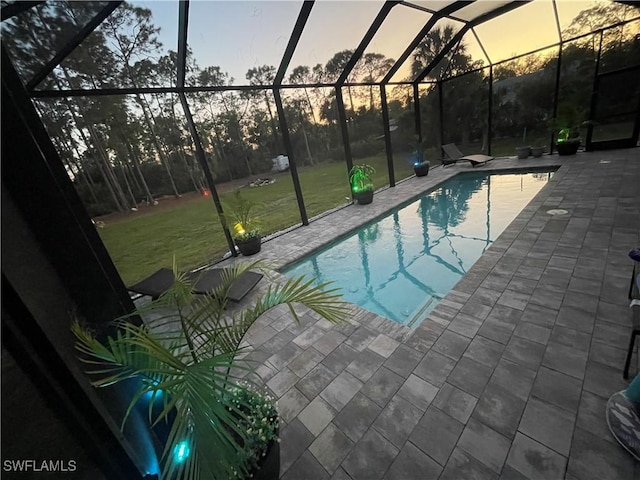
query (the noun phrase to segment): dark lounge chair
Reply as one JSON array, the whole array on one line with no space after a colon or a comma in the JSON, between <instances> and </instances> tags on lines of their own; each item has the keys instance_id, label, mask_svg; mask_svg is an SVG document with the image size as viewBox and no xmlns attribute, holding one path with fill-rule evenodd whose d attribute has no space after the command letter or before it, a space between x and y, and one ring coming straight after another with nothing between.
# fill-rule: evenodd
<instances>
[{"instance_id":1,"label":"dark lounge chair","mask_svg":"<svg viewBox=\"0 0 640 480\"><path fill-rule=\"evenodd\" d=\"M442 148L448 158L443 158L442 160L443 166L453 165L459 161L469 161L473 167L484 164L489 161L494 159L494 157L482 154L464 155L454 143L450 143L442 146Z\"/></svg>"},{"instance_id":2,"label":"dark lounge chair","mask_svg":"<svg viewBox=\"0 0 640 480\"><path fill-rule=\"evenodd\" d=\"M155 300L172 286L174 282L174 275L172 270L167 268L161 268L153 274L132 286L128 287L129 291L136 293L142 296L145 295L151 296ZM225 269L219 268L215 268L206 271L188 272L185 274L188 280L193 283L193 292L196 294L207 294L212 292L222 281L222 274ZM232 285L229 291L228 296L229 300L236 302L241 301L255 286L264 276L260 273L249 271L242 274Z\"/></svg>"}]
</instances>

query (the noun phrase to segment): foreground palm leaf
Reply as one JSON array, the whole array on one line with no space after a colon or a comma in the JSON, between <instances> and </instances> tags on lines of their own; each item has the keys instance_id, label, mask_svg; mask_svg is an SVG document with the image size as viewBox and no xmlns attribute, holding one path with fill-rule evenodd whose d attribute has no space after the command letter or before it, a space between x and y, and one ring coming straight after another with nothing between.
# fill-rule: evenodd
<instances>
[{"instance_id":1,"label":"foreground palm leaf","mask_svg":"<svg viewBox=\"0 0 640 480\"><path fill-rule=\"evenodd\" d=\"M246 406L229 401L232 389L246 389L234 374L251 368L238 354L243 337L256 320L267 311L279 305L287 305L294 318L299 321L295 305L303 305L334 324L345 320L348 310L335 289L327 289L327 284L314 286L313 281L300 278L272 285L249 306L232 314L226 311L228 293L234 281L247 270L266 270L261 261L237 265L223 274L222 283L211 295L193 295L191 285L185 277L177 274L174 286L157 300L140 307L133 314L117 319L117 333L101 343L75 321L73 328L82 360L89 366L87 372L94 377L93 385L103 387L132 378L140 380L139 389L131 400L124 422L142 396L150 394L149 419L153 426L167 420L171 414L175 415L162 456L162 479L224 479L248 476L247 456L242 447L247 437L238 424L238 420L246 416ZM172 453L185 438L191 452L183 462L173 462ZM136 326L128 321L135 314L144 320L144 325ZM153 414L153 401L162 402L160 412Z\"/></svg>"}]
</instances>

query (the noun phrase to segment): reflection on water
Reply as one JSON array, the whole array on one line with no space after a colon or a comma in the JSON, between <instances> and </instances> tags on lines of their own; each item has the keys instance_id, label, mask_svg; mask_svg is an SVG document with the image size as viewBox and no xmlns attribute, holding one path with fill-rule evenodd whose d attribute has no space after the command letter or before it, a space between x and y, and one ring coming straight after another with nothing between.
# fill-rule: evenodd
<instances>
[{"instance_id":1,"label":"reflection on water","mask_svg":"<svg viewBox=\"0 0 640 480\"><path fill-rule=\"evenodd\" d=\"M491 175L478 173L457 176L418 200L361 229L349 237L287 269L286 274L293 276L305 274L315 276L319 282L333 281L342 291L345 300L399 322L416 325L459 280L497 237L550 178L550 173Z\"/></svg>"}]
</instances>

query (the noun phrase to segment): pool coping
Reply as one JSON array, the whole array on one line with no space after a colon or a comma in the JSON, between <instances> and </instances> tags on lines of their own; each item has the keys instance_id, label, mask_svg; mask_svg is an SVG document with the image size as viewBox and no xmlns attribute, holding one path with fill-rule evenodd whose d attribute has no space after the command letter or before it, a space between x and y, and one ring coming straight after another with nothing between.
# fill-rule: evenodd
<instances>
[{"instance_id":1,"label":"pool coping","mask_svg":"<svg viewBox=\"0 0 640 480\"><path fill-rule=\"evenodd\" d=\"M428 176L422 177L411 176L391 187L376 192L373 203L366 205L351 204L298 228L264 242L260 253L247 257L240 256L220 262L216 267L222 267L239 262L262 261L271 271L271 280L280 283L286 282L289 278L280 272L288 266L322 249L368 224L387 215L399 206L410 202L459 174L478 172L492 173L499 172L520 172L555 169L556 174L552 179L562 172L562 163L558 155L547 155L540 158L522 159L515 157L497 158L488 163L478 167L458 163L447 167L442 166L431 169ZM406 342L427 319L442 324L442 316L447 316L445 309L461 300L454 286L438 303L436 307L418 324L410 327L351 303L347 303L350 313L350 324L359 327L363 325L378 334L385 335L399 342ZM501 237L526 209L548 189L549 181L531 200L494 242L499 241ZM249 305L255 295L264 293L267 287L266 282L261 282L259 286L237 306ZM335 225L346 224L348 219L349 227L340 229ZM492 248L490 246L476 262L480 260ZM354 212L358 214L353 222ZM313 238L308 242L304 241Z\"/></svg>"},{"instance_id":2,"label":"pool coping","mask_svg":"<svg viewBox=\"0 0 640 480\"><path fill-rule=\"evenodd\" d=\"M333 247L346 239L350 238L358 232L382 220L414 203L430 193L439 189L445 183L457 177L466 175L477 174L489 175L494 174L517 174L541 172L547 173L556 171L560 168L556 166L544 166L536 165L535 167L521 168L477 169L459 171L405 200L388 209L376 216L367 220L363 223L357 223L350 229L333 238L309 252L305 252L295 259L279 267L278 272L284 275L288 275L285 271L300 262L304 262L310 255L316 255ZM430 315L423 313L428 304L424 303L414 309L415 315L410 315L411 320L402 322L381 314L384 318L412 329L416 328ZM523 207L523 209L539 195L546 185L546 182L529 200ZM440 297L431 297L438 303L446 298L447 293ZM474 262L466 267L470 269L482 255L483 251ZM512 221L516 219L520 213L519 210L514 216ZM416 177L414 176L403 180L409 180ZM504 226L504 230L512 223ZM419 316L423 318L416 322ZM494 241L499 239L499 234ZM429 312L438 306L435 306Z\"/></svg>"},{"instance_id":3,"label":"pool coping","mask_svg":"<svg viewBox=\"0 0 640 480\"><path fill-rule=\"evenodd\" d=\"M441 184L459 174L470 172L503 173L515 173L556 168L558 172L563 166L558 155L547 155L540 158L523 160L513 157L497 158L486 164L475 168L458 163L452 166L445 167L441 166L430 169L428 177L411 176L399 182L395 186L376 191L373 203L368 205L350 204L310 222L308 226L301 226L287 231L283 234L263 241L261 252L249 258L241 257L231 258L224 261L231 263L238 261L259 259L268 261L272 269L280 272L286 267L340 239L351 234L363 226L382 218L401 205L409 203L422 195L436 188ZM313 236L314 240L306 244L292 241L302 230L307 238ZM350 218L349 228L339 230L331 227L341 221L346 215ZM284 253L288 246L293 251ZM312 235L315 231L319 235Z\"/></svg>"}]
</instances>

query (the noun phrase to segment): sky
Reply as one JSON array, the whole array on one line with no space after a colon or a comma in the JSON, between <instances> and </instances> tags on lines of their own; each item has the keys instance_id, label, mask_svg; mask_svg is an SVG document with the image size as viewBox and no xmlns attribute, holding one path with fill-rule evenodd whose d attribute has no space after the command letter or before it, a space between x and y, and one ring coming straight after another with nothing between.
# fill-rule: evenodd
<instances>
[{"instance_id":1,"label":"sky","mask_svg":"<svg viewBox=\"0 0 640 480\"><path fill-rule=\"evenodd\" d=\"M188 43L200 68L216 65L235 79L236 86L246 84L245 75L248 69L262 65L272 65L278 68L302 4L300 0L276 1L267 0L257 1L219 1L193 0L190 4ZM324 64L338 51L356 48L384 2L379 0L317 0L314 6L285 77L298 65L314 66L319 63ZM476 31L492 62L558 42L551 0L535 0L530 3L477 27ZM430 17L428 13L401 5L394 7L365 53L378 52L395 59L402 53L408 44ZM161 27L160 39L166 49L177 50L178 1L144 0L130 3L151 9L155 24ZM566 26L578 12L593 5L595 1L577 0L557 0L562 29ZM508 0L480 0L459 13L460 17L470 18L491 8L508 2ZM464 37L472 57L486 60L473 35L469 33ZM454 0L415 1L426 8L441 8ZM405 66L392 80L401 80L408 74L409 62ZM438 25L449 22L456 30L462 26L460 22L441 21Z\"/></svg>"}]
</instances>

